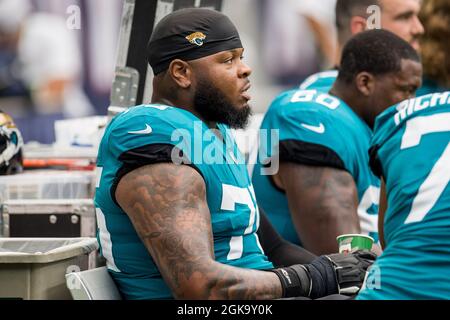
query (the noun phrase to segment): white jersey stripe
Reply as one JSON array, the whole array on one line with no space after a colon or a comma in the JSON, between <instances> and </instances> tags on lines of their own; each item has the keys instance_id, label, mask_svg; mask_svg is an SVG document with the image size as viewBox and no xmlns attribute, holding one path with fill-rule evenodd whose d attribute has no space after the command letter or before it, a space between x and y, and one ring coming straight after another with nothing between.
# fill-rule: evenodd
<instances>
[{"instance_id":1,"label":"white jersey stripe","mask_svg":"<svg viewBox=\"0 0 450 320\"><path fill-rule=\"evenodd\" d=\"M116 265L114 259L112 252L112 243L110 234L106 226L106 222L104 214L100 208L96 208L96 214L97 222L99 230L99 237L100 243L102 250L102 254L106 261L108 269L117 272L121 272Z\"/></svg>"}]
</instances>

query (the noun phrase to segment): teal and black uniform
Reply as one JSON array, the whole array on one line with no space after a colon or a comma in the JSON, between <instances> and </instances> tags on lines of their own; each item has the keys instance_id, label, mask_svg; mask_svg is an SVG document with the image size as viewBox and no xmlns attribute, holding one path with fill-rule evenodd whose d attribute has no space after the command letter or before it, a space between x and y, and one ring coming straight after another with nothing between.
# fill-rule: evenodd
<instances>
[{"instance_id":1,"label":"teal and black uniform","mask_svg":"<svg viewBox=\"0 0 450 320\"><path fill-rule=\"evenodd\" d=\"M368 281L369 287L359 295L357 299L449 299L450 294L450 91L408 100L388 109L377 118L371 152L371 165L376 174L382 176L386 182L387 208L384 219L384 234L386 245L384 252L376 261Z\"/></svg>"},{"instance_id":2,"label":"teal and black uniform","mask_svg":"<svg viewBox=\"0 0 450 320\"><path fill-rule=\"evenodd\" d=\"M360 219L362 232L371 236L378 240L377 221L380 181L370 170L368 152L372 135L372 131L364 121L346 104L341 100L331 95L313 90L294 90L283 93L275 99L264 118L261 127L258 159L253 170L252 178L259 206L262 207L277 230L285 239L297 244L301 244L290 215L286 194L274 185L268 173L268 168L273 167L275 162L271 158L279 155L279 162L292 162L306 165L330 167L348 171L352 176L356 184L359 201L358 211ZM278 130L278 134L274 133L270 130ZM279 144L273 136L278 136Z\"/></svg>"},{"instance_id":3,"label":"teal and black uniform","mask_svg":"<svg viewBox=\"0 0 450 320\"><path fill-rule=\"evenodd\" d=\"M185 160L202 175L206 185L207 201L211 216L215 258L218 262L237 267L266 270L274 267L264 254L256 234L260 221L253 188L246 167L244 158L240 153L227 127L219 123L218 128L224 139L221 139L201 121L190 112L174 107L159 105L145 105L132 108L114 118L107 128L99 149L98 162L98 177L95 200L98 228L98 236L102 254L106 259L108 268L124 298L129 299L171 299L172 295L153 259L139 238L129 218L117 203L114 195L118 183L123 176L133 170L145 165L164 162L172 162L172 154L180 155L180 149Z\"/></svg>"}]
</instances>

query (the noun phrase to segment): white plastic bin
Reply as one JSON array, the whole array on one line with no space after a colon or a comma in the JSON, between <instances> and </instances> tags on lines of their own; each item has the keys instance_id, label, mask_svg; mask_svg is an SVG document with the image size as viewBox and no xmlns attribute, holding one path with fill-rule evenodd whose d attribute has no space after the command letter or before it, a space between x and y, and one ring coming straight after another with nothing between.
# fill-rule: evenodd
<instances>
[{"instance_id":1,"label":"white plastic bin","mask_svg":"<svg viewBox=\"0 0 450 320\"><path fill-rule=\"evenodd\" d=\"M71 295L66 285L65 274L70 272L88 270L89 256L99 248L96 238L66 238L62 239L34 238L0 238L0 299L4 298L34 300L62 300L71 299Z\"/></svg>"}]
</instances>

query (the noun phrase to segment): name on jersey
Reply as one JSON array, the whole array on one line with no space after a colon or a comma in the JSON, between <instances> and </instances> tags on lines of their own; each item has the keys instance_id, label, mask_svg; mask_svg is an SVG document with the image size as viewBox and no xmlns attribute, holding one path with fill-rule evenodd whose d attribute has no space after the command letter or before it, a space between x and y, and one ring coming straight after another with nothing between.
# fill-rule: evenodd
<instances>
[{"instance_id":1,"label":"name on jersey","mask_svg":"<svg viewBox=\"0 0 450 320\"><path fill-rule=\"evenodd\" d=\"M428 95L417 98L404 101L397 106L397 112L394 117L395 124L398 126L403 120L414 113L428 108L432 108L438 106L442 106L450 103L450 92L444 92L442 93L436 93L431 95Z\"/></svg>"}]
</instances>

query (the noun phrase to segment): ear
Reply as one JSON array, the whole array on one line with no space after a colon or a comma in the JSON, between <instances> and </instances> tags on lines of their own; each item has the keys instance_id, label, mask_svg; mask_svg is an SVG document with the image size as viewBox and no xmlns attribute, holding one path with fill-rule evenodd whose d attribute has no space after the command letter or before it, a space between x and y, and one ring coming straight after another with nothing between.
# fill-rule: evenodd
<instances>
[{"instance_id":1,"label":"ear","mask_svg":"<svg viewBox=\"0 0 450 320\"><path fill-rule=\"evenodd\" d=\"M190 66L187 62L184 61L179 59L174 59L170 64L168 69L168 73L175 83L180 87L184 89L188 89L191 85L192 81L192 70Z\"/></svg>"},{"instance_id":2,"label":"ear","mask_svg":"<svg viewBox=\"0 0 450 320\"><path fill-rule=\"evenodd\" d=\"M355 78L355 84L359 92L366 97L371 95L374 92L375 88L375 79L373 75L367 72L362 72L358 74L357 74Z\"/></svg>"},{"instance_id":3,"label":"ear","mask_svg":"<svg viewBox=\"0 0 450 320\"><path fill-rule=\"evenodd\" d=\"M367 22L365 18L363 17L357 16L353 16L350 21L350 26L351 34L354 35L355 35L362 32L366 30Z\"/></svg>"}]
</instances>

